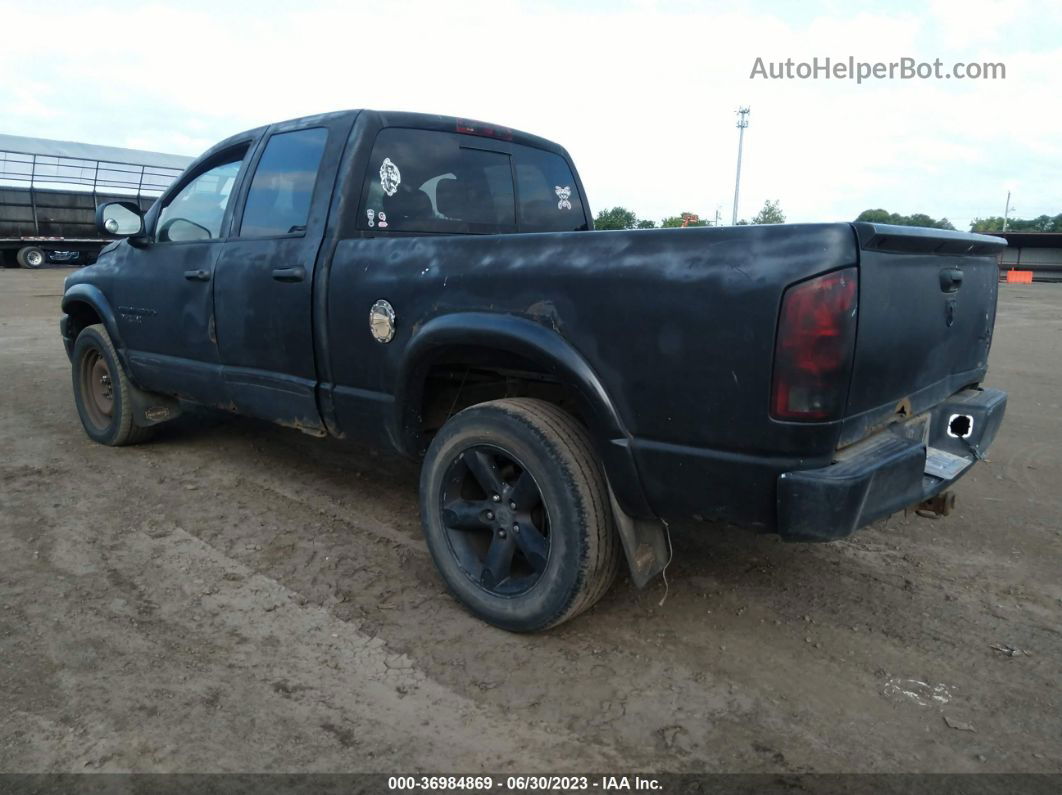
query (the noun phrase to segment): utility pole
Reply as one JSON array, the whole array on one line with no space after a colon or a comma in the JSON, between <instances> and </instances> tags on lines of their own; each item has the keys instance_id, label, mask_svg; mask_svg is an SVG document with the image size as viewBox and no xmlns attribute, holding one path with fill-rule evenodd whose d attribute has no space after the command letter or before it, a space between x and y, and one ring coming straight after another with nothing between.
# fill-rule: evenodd
<instances>
[{"instance_id":1,"label":"utility pole","mask_svg":"<svg viewBox=\"0 0 1062 795\"><path fill-rule=\"evenodd\" d=\"M1003 226L1002 231L1006 233L1010 207L1011 191L1008 191L1004 215L1003 220Z\"/></svg>"},{"instance_id":2,"label":"utility pole","mask_svg":"<svg viewBox=\"0 0 1062 795\"><path fill-rule=\"evenodd\" d=\"M739 145L738 149L736 177L732 219L732 225L736 225L738 218L739 193L740 185L743 142L744 132L748 125L748 115L751 109L747 106L741 106L737 111L738 116L737 127L739 130Z\"/></svg>"}]
</instances>

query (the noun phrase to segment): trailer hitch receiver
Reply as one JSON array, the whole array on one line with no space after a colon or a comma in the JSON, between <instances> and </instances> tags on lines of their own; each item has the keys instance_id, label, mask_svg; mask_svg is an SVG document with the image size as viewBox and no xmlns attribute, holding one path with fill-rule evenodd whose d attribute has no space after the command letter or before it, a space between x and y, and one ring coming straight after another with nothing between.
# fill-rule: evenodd
<instances>
[{"instance_id":1,"label":"trailer hitch receiver","mask_svg":"<svg viewBox=\"0 0 1062 795\"><path fill-rule=\"evenodd\" d=\"M950 491L944 491L918 504L915 512L919 515L928 518L936 518L950 515L955 506L956 500L956 495Z\"/></svg>"}]
</instances>

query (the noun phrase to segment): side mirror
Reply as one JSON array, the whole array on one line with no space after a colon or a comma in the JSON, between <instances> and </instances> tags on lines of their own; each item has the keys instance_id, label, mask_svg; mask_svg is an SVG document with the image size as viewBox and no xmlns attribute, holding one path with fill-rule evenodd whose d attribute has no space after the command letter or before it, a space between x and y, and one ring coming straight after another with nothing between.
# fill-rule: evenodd
<instances>
[{"instance_id":1,"label":"side mirror","mask_svg":"<svg viewBox=\"0 0 1062 795\"><path fill-rule=\"evenodd\" d=\"M112 201L101 204L96 211L96 227L101 234L107 237L136 237L142 235L144 231L143 217L139 207L134 201Z\"/></svg>"},{"instance_id":2,"label":"side mirror","mask_svg":"<svg viewBox=\"0 0 1062 795\"><path fill-rule=\"evenodd\" d=\"M163 242L180 242L210 240L213 236L209 230L202 225L183 218L176 217L166 220L158 229L158 241Z\"/></svg>"}]
</instances>

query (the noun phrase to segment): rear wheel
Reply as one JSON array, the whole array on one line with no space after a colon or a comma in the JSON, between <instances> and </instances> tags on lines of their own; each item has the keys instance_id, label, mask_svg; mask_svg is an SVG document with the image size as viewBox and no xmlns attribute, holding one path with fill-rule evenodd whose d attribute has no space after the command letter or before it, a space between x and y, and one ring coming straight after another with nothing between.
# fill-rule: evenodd
<instances>
[{"instance_id":1,"label":"rear wheel","mask_svg":"<svg viewBox=\"0 0 1062 795\"><path fill-rule=\"evenodd\" d=\"M34 246L25 246L17 252L16 259L19 265L24 268L33 269L41 267L45 262L45 254L43 250Z\"/></svg>"},{"instance_id":2,"label":"rear wheel","mask_svg":"<svg viewBox=\"0 0 1062 795\"><path fill-rule=\"evenodd\" d=\"M150 435L150 429L137 426L134 421L130 394L131 386L105 328L101 323L84 328L77 337L72 354L72 377L75 402L85 431L94 441L111 446L121 446L141 442Z\"/></svg>"},{"instance_id":3,"label":"rear wheel","mask_svg":"<svg viewBox=\"0 0 1062 795\"><path fill-rule=\"evenodd\" d=\"M485 621L511 631L535 631L554 626L579 614L601 598L613 581L620 562L620 547L609 506L607 486L585 429L558 407L540 400L519 398L493 401L465 409L444 425L431 444L422 468L420 494L423 529L435 563L453 593L467 608Z\"/></svg>"}]
</instances>

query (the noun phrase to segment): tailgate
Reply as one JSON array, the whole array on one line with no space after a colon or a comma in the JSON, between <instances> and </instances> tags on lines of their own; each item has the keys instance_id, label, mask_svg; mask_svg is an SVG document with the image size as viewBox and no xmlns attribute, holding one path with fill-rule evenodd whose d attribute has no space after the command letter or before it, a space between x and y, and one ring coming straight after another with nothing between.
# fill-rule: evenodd
<instances>
[{"instance_id":1,"label":"tailgate","mask_svg":"<svg viewBox=\"0 0 1062 795\"><path fill-rule=\"evenodd\" d=\"M848 402L839 444L844 445L857 441L894 418L920 414L966 386L980 382L984 378L995 317L998 282L997 255L1006 244L1001 238L943 230L861 223L853 224L859 241L859 303L856 345Z\"/></svg>"}]
</instances>

